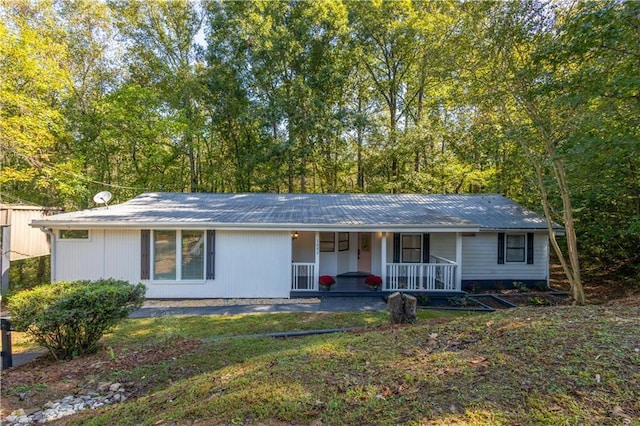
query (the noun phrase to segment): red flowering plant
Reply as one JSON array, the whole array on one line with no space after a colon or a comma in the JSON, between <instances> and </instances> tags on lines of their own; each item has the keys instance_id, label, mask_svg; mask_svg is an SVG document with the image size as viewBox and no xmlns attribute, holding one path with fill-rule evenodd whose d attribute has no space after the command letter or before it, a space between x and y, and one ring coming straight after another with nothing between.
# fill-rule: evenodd
<instances>
[{"instance_id":1,"label":"red flowering plant","mask_svg":"<svg viewBox=\"0 0 640 426\"><path fill-rule=\"evenodd\" d=\"M328 288L334 284L335 284L335 279L331 276L327 275L323 275L319 277L319 283L321 287L325 287Z\"/></svg>"},{"instance_id":2,"label":"red flowering plant","mask_svg":"<svg viewBox=\"0 0 640 426\"><path fill-rule=\"evenodd\" d=\"M364 281L366 285L367 285L374 288L379 288L382 284L382 278L379 276L375 275L371 275L367 277L366 277Z\"/></svg>"}]
</instances>

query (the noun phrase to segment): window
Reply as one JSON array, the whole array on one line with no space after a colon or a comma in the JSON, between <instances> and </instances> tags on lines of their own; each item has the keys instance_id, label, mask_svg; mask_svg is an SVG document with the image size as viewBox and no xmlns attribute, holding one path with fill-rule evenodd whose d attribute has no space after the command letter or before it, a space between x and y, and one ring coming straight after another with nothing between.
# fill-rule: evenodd
<instances>
[{"instance_id":1,"label":"window","mask_svg":"<svg viewBox=\"0 0 640 426\"><path fill-rule=\"evenodd\" d=\"M176 280L176 231L155 230L154 235L153 279L158 280Z\"/></svg>"},{"instance_id":2,"label":"window","mask_svg":"<svg viewBox=\"0 0 640 426\"><path fill-rule=\"evenodd\" d=\"M62 239L67 239L88 240L89 238L89 231L87 230L60 230L59 233L59 238Z\"/></svg>"},{"instance_id":3,"label":"window","mask_svg":"<svg viewBox=\"0 0 640 426\"><path fill-rule=\"evenodd\" d=\"M401 249L402 255L402 263L420 263L421 257L421 245L422 235L418 234L402 234L402 245Z\"/></svg>"},{"instance_id":4,"label":"window","mask_svg":"<svg viewBox=\"0 0 640 426\"><path fill-rule=\"evenodd\" d=\"M331 232L320 232L320 252L335 252L335 233Z\"/></svg>"},{"instance_id":5,"label":"window","mask_svg":"<svg viewBox=\"0 0 640 426\"><path fill-rule=\"evenodd\" d=\"M204 231L197 231L155 230L153 233L153 247L152 276L152 280L200 280L204 279L205 254L205 235Z\"/></svg>"},{"instance_id":6,"label":"window","mask_svg":"<svg viewBox=\"0 0 640 426\"><path fill-rule=\"evenodd\" d=\"M506 235L506 262L524 262L525 260L526 242L525 235Z\"/></svg>"},{"instance_id":7,"label":"window","mask_svg":"<svg viewBox=\"0 0 640 426\"><path fill-rule=\"evenodd\" d=\"M338 250L341 251L348 251L349 249L349 233L347 232L342 232L338 233Z\"/></svg>"},{"instance_id":8,"label":"window","mask_svg":"<svg viewBox=\"0 0 640 426\"><path fill-rule=\"evenodd\" d=\"M183 280L196 279L203 279L204 275L204 233L201 231L182 231L182 266L181 277Z\"/></svg>"}]
</instances>

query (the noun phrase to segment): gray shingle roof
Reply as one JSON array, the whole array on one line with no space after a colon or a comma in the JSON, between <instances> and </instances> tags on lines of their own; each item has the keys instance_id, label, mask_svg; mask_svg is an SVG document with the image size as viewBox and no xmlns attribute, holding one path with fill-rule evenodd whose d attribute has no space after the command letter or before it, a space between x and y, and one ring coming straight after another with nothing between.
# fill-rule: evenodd
<instances>
[{"instance_id":1,"label":"gray shingle roof","mask_svg":"<svg viewBox=\"0 0 640 426\"><path fill-rule=\"evenodd\" d=\"M500 195L455 194L439 195L415 194L282 194L260 193L230 194L195 193L144 193L122 204L50 216L34 222L33 226L105 226L144 227L180 225L235 226L257 227L261 225L303 227L370 227L378 225L390 227L405 227L409 226L496 229L547 229L544 217L523 208L516 203Z\"/></svg>"}]
</instances>

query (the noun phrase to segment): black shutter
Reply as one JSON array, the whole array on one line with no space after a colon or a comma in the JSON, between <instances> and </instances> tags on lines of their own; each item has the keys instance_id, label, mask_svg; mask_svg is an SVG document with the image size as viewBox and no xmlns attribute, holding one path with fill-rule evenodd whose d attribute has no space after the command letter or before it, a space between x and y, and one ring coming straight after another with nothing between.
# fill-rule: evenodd
<instances>
[{"instance_id":1,"label":"black shutter","mask_svg":"<svg viewBox=\"0 0 640 426\"><path fill-rule=\"evenodd\" d=\"M423 257L423 263L429 263L430 261L430 234L428 233L423 233L423 248L422 246L423 253L422 251Z\"/></svg>"},{"instance_id":2,"label":"black shutter","mask_svg":"<svg viewBox=\"0 0 640 426\"><path fill-rule=\"evenodd\" d=\"M497 259L497 263L500 264L504 264L505 262L505 234L503 233L498 233L498 240Z\"/></svg>"},{"instance_id":3,"label":"black shutter","mask_svg":"<svg viewBox=\"0 0 640 426\"><path fill-rule=\"evenodd\" d=\"M146 230L142 229L141 232L141 279L146 280L150 279L150 230Z\"/></svg>"},{"instance_id":4,"label":"black shutter","mask_svg":"<svg viewBox=\"0 0 640 426\"><path fill-rule=\"evenodd\" d=\"M527 264L534 264L534 234L532 233L527 233Z\"/></svg>"},{"instance_id":5,"label":"black shutter","mask_svg":"<svg viewBox=\"0 0 640 426\"><path fill-rule=\"evenodd\" d=\"M400 237L400 233L394 233L393 236L393 263L400 263L400 252L401 248Z\"/></svg>"},{"instance_id":6,"label":"black shutter","mask_svg":"<svg viewBox=\"0 0 640 426\"><path fill-rule=\"evenodd\" d=\"M214 280L215 276L215 230L207 230L207 237L206 244L207 248L206 271L206 279Z\"/></svg>"}]
</instances>

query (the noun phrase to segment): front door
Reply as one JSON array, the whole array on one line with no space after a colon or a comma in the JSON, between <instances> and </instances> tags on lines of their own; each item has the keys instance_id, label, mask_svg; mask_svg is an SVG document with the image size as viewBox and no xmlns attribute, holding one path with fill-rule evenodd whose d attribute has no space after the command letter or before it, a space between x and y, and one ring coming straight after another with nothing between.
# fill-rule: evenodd
<instances>
[{"instance_id":1,"label":"front door","mask_svg":"<svg viewBox=\"0 0 640 426\"><path fill-rule=\"evenodd\" d=\"M362 272L371 273L371 233L358 233L358 272Z\"/></svg>"}]
</instances>

